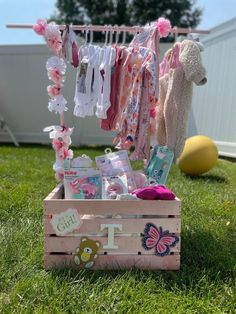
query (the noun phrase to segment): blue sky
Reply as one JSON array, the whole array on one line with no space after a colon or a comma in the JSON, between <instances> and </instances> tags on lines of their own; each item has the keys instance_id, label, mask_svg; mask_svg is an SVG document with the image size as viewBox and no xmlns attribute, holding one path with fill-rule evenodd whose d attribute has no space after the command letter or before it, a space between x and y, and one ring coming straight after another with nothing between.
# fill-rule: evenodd
<instances>
[{"instance_id":1,"label":"blue sky","mask_svg":"<svg viewBox=\"0 0 236 314\"><path fill-rule=\"evenodd\" d=\"M19 23L32 24L39 18L48 18L55 10L55 0L0 0L0 44L20 44L43 43L42 37L36 35L32 30L22 30L18 29L14 30L5 28L5 24L10 23ZM198 28L201 29L208 29L218 25L236 16L236 0L197 0L197 5L204 7L204 11L201 23Z\"/></svg>"}]
</instances>

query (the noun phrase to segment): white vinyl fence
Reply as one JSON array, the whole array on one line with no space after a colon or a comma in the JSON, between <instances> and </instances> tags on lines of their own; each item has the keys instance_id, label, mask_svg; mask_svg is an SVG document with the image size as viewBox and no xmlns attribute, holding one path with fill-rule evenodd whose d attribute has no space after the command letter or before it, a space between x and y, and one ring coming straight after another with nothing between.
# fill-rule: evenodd
<instances>
[{"instance_id":1,"label":"white vinyl fence","mask_svg":"<svg viewBox=\"0 0 236 314\"><path fill-rule=\"evenodd\" d=\"M231 157L236 157L236 18L227 22L212 29L210 34L202 39L205 49L202 54L204 64L207 70L207 75L208 81L206 85L198 87L194 87L192 110L189 123L189 135L200 134L211 137L217 145L220 155Z\"/></svg>"}]
</instances>

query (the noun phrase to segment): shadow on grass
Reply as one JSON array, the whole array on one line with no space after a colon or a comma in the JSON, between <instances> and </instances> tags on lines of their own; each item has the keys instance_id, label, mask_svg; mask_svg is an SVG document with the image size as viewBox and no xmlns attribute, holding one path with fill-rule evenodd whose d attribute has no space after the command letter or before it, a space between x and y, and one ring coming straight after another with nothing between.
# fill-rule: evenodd
<instances>
[{"instance_id":1,"label":"shadow on grass","mask_svg":"<svg viewBox=\"0 0 236 314\"><path fill-rule=\"evenodd\" d=\"M205 175L193 176L185 174L184 175L185 177L190 179L194 181L204 181L208 183L228 183L228 179L225 177L217 175L209 174Z\"/></svg>"},{"instance_id":2,"label":"shadow on grass","mask_svg":"<svg viewBox=\"0 0 236 314\"><path fill-rule=\"evenodd\" d=\"M200 270L203 269L208 269L213 276L216 272L221 272L223 276L232 270L234 264L236 253L236 249L235 244L232 238L233 231L231 227L226 230L223 236L217 238L212 235L212 233L200 229L191 232L187 231L183 232L182 237L182 247L181 262L183 266L189 267L193 267Z\"/></svg>"},{"instance_id":3,"label":"shadow on grass","mask_svg":"<svg viewBox=\"0 0 236 314\"><path fill-rule=\"evenodd\" d=\"M236 162L236 157L230 157L224 156L221 156L218 158L224 160L234 163Z\"/></svg>"}]
</instances>

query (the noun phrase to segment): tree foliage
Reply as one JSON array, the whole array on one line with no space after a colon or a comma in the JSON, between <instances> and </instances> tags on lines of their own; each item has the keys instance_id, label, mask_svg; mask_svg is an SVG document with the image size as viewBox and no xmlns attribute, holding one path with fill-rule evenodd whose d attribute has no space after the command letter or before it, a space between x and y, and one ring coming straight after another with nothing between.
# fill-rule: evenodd
<instances>
[{"instance_id":1,"label":"tree foliage","mask_svg":"<svg viewBox=\"0 0 236 314\"><path fill-rule=\"evenodd\" d=\"M202 9L195 5L196 0L102 0L104 1L96 0L57 0L56 7L58 12L53 17L54 21L77 24L96 24L100 25L111 24L116 24L120 25L124 24L129 25L144 25L148 22L154 21L161 16L168 18L171 22L173 26L184 27L196 27L200 22L202 13Z\"/></svg>"}]
</instances>

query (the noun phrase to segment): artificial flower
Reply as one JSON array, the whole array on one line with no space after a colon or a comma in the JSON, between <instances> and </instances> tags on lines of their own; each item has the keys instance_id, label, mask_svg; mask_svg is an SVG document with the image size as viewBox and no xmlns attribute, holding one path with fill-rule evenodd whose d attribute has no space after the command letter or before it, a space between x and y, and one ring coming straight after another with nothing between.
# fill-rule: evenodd
<instances>
[{"instance_id":1,"label":"artificial flower","mask_svg":"<svg viewBox=\"0 0 236 314\"><path fill-rule=\"evenodd\" d=\"M61 140L69 146L71 143L71 137L70 137L73 131L73 128L58 126L50 126L43 129L44 132L50 132L49 134L49 138L52 139L59 139Z\"/></svg>"},{"instance_id":2,"label":"artificial flower","mask_svg":"<svg viewBox=\"0 0 236 314\"><path fill-rule=\"evenodd\" d=\"M65 147L66 143L65 143L60 139L55 138L54 140L53 138L52 144L53 148L55 151L59 151L62 147Z\"/></svg>"},{"instance_id":3,"label":"artificial flower","mask_svg":"<svg viewBox=\"0 0 236 314\"><path fill-rule=\"evenodd\" d=\"M162 17L160 17L155 24L158 29L160 37L160 38L167 37L169 34L171 30L171 24L169 20Z\"/></svg>"},{"instance_id":4,"label":"artificial flower","mask_svg":"<svg viewBox=\"0 0 236 314\"><path fill-rule=\"evenodd\" d=\"M48 47L52 49L56 55L58 54L62 47L62 43L61 34L58 25L53 22L52 22L48 24L45 30L45 37Z\"/></svg>"},{"instance_id":5,"label":"artificial flower","mask_svg":"<svg viewBox=\"0 0 236 314\"><path fill-rule=\"evenodd\" d=\"M61 85L50 85L47 87L47 91L50 97L53 98L60 94L60 91L62 87Z\"/></svg>"},{"instance_id":6,"label":"artificial flower","mask_svg":"<svg viewBox=\"0 0 236 314\"><path fill-rule=\"evenodd\" d=\"M66 69L66 65L65 61L61 58L57 56L53 56L49 58L46 63L46 68L48 71L52 69L57 69L63 76L65 73Z\"/></svg>"},{"instance_id":7,"label":"artificial flower","mask_svg":"<svg viewBox=\"0 0 236 314\"><path fill-rule=\"evenodd\" d=\"M49 111L55 111L55 113L59 113L59 114L63 113L63 112L68 110L68 108L66 106L67 102L65 98L61 95L59 95L49 101L48 106Z\"/></svg>"},{"instance_id":8,"label":"artificial flower","mask_svg":"<svg viewBox=\"0 0 236 314\"><path fill-rule=\"evenodd\" d=\"M47 21L43 19L38 19L35 25L33 25L33 30L39 35L45 35L45 31L47 26Z\"/></svg>"},{"instance_id":9,"label":"artificial flower","mask_svg":"<svg viewBox=\"0 0 236 314\"><path fill-rule=\"evenodd\" d=\"M73 158L73 152L72 150L65 147L62 147L58 152L58 157L63 160L68 158L71 159Z\"/></svg>"},{"instance_id":10,"label":"artificial flower","mask_svg":"<svg viewBox=\"0 0 236 314\"><path fill-rule=\"evenodd\" d=\"M52 69L48 70L48 78L54 82L55 84L59 85L63 84L61 83L64 82L64 77L61 72L57 69Z\"/></svg>"}]
</instances>

